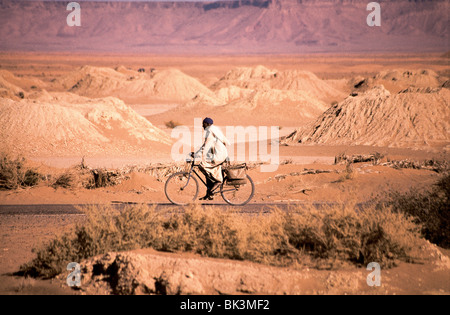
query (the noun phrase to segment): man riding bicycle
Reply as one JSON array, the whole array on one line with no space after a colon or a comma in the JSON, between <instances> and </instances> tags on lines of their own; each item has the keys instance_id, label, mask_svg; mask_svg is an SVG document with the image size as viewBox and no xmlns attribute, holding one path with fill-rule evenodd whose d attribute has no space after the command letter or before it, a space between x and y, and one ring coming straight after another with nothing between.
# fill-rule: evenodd
<instances>
[{"instance_id":1,"label":"man riding bicycle","mask_svg":"<svg viewBox=\"0 0 450 315\"><path fill-rule=\"evenodd\" d=\"M205 139L203 145L196 153L201 153L202 159L199 168L206 178L207 190L206 195L199 200L213 200L214 192L220 186L223 181L222 168L222 164L228 159L228 151L226 147L230 145L230 143L219 128L213 125L213 120L207 117L203 121L203 128L205 131Z\"/></svg>"},{"instance_id":2,"label":"man riding bicycle","mask_svg":"<svg viewBox=\"0 0 450 315\"><path fill-rule=\"evenodd\" d=\"M226 203L233 206L243 206L250 202L254 195L255 190L255 186L251 178L246 172L247 168L246 163L239 165L233 165L229 164L228 153L226 146L230 144L219 128L213 126L213 122L211 118L206 118L203 122L203 127L205 131L205 137L204 142L200 149L196 152L191 152L190 157L186 161L189 165L189 169L172 174L167 180L165 184L164 191L166 196L171 203L182 206L188 205L196 201L199 191L199 181L207 187L207 191L205 196L200 200L213 200L213 196L219 193ZM199 169L206 179L206 180L197 172ZM200 164L199 162L197 158L201 158ZM223 172L222 168L226 168Z\"/></svg>"}]
</instances>

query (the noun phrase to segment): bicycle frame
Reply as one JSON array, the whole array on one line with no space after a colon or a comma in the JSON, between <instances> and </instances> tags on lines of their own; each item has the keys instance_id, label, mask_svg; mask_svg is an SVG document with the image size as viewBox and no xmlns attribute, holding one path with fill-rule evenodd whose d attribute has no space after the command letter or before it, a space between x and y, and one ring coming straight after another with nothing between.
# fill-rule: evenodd
<instances>
[{"instance_id":1,"label":"bicycle frame","mask_svg":"<svg viewBox=\"0 0 450 315\"><path fill-rule=\"evenodd\" d=\"M193 173L198 177L205 187L207 184L205 180L198 174L194 168L200 166L200 164L195 164L195 157L192 157L192 160L189 172L188 181L187 179L186 185L180 190L184 190L189 184L192 174ZM229 192L234 190L230 188ZM222 190L223 192L223 187Z\"/></svg>"},{"instance_id":2,"label":"bicycle frame","mask_svg":"<svg viewBox=\"0 0 450 315\"><path fill-rule=\"evenodd\" d=\"M194 177L196 176L204 186L208 187L208 174L204 170L201 163L196 163L196 158L199 158L192 153L189 158L186 159L186 167L189 167L189 171L187 168L183 171L177 172L170 176L166 182L164 190L167 198L174 204L179 205L185 205L193 201L197 198L199 190L199 181ZM247 184L238 184L228 183L228 178L227 173L223 168L222 173L224 181L219 185L214 185L214 190L209 192L210 195L220 194L225 202L233 206L241 206L247 204L254 195L254 184L251 178L247 175L250 191L249 191L247 187L241 190L241 186L247 186ZM180 192L188 188L192 187L195 188L193 199L187 199L187 201L180 201L178 199ZM183 187L179 187L179 179L185 183ZM191 181L192 176L193 178L194 186L192 186ZM200 174L200 171L205 176L205 180ZM244 201L237 201L244 196ZM198 166L199 170L194 169ZM177 197L174 199L171 197ZM248 195L246 195L248 190Z\"/></svg>"},{"instance_id":3,"label":"bicycle frame","mask_svg":"<svg viewBox=\"0 0 450 315\"><path fill-rule=\"evenodd\" d=\"M180 190L183 190L188 186L190 179L192 175L192 172L196 175L205 186L207 185L205 181L199 175L194 168L196 165L198 168L199 164L195 165L195 158L193 158L189 172L188 181L187 179L186 185Z\"/></svg>"}]
</instances>

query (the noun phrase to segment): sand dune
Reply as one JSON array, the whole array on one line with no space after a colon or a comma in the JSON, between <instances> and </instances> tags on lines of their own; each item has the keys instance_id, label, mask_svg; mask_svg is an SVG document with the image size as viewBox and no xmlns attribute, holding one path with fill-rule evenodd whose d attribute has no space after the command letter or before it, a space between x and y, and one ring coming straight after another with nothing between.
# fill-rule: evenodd
<instances>
[{"instance_id":1,"label":"sand dune","mask_svg":"<svg viewBox=\"0 0 450 315\"><path fill-rule=\"evenodd\" d=\"M144 98L175 101L186 101L191 99L200 93L213 95L205 86L196 79L191 77L176 69L166 69L152 72L151 74L143 73L127 69L124 67L118 67L117 70L105 67L99 67L85 66L77 70L60 79L55 83L55 87L64 90L85 96L94 97L115 96L123 99Z\"/></svg>"},{"instance_id":2,"label":"sand dune","mask_svg":"<svg viewBox=\"0 0 450 315\"><path fill-rule=\"evenodd\" d=\"M417 148L449 145L449 90L445 88L448 78L430 70L386 70L370 77L349 79L354 92L347 99L344 92L308 71L294 70L277 71L260 65L253 67L240 67L231 69L208 88L195 78L191 77L176 69L155 70L149 73L133 71L123 66L114 68L85 66L46 85L38 80L18 77L9 72L2 71L0 76L2 139L2 148L12 151L40 155L62 154L118 154L159 151L160 145L170 144L168 136L135 112L117 97L127 99L137 98L147 100L176 100L180 106L149 118L154 124L161 125L170 120L191 126L194 118L212 117L218 125L302 126L288 138L288 142L316 143L338 145L366 145ZM29 84L37 84L33 90Z\"/></svg>"},{"instance_id":3,"label":"sand dune","mask_svg":"<svg viewBox=\"0 0 450 315\"><path fill-rule=\"evenodd\" d=\"M310 72L304 71L284 71L272 70L260 65L253 67L240 67L230 70L221 78L212 84L208 92L198 94L190 101L161 115L156 115L156 121L167 120L175 120L185 124L192 123L194 118L208 116L216 118L217 122L227 125L233 124L252 125L256 123L260 125L287 126L293 126L313 120L329 107L332 100L340 100L345 98L345 93L333 87Z\"/></svg>"},{"instance_id":4,"label":"sand dune","mask_svg":"<svg viewBox=\"0 0 450 315\"><path fill-rule=\"evenodd\" d=\"M153 90L156 96L164 98L179 100L189 100L201 93L212 96L213 94L210 90L196 79L186 75L177 69L169 69L155 72L151 79L153 86Z\"/></svg>"},{"instance_id":5,"label":"sand dune","mask_svg":"<svg viewBox=\"0 0 450 315\"><path fill-rule=\"evenodd\" d=\"M0 97L4 97L16 100L24 98L28 93L25 91L38 91L45 87L45 83L38 79L33 77L20 77L16 76L12 73L6 70L0 70Z\"/></svg>"},{"instance_id":6,"label":"sand dune","mask_svg":"<svg viewBox=\"0 0 450 315\"><path fill-rule=\"evenodd\" d=\"M247 89L266 89L289 90L301 91L310 94L310 96L327 102L331 99L339 99L344 97L344 93L336 89L325 81L320 79L313 73L308 71L290 70L283 71L271 70L263 66L255 67L241 67L230 70L225 76L211 86L212 91L223 87L236 86Z\"/></svg>"},{"instance_id":7,"label":"sand dune","mask_svg":"<svg viewBox=\"0 0 450 315\"><path fill-rule=\"evenodd\" d=\"M36 93L29 98L17 101L5 98L0 99L0 123L2 127L0 133L0 147L8 153L32 156L69 156L122 155L141 153L153 153L157 155L159 149L171 143L171 139L167 135L131 109L120 100L112 97L93 99L82 97L69 93L49 93L45 91L41 93Z\"/></svg>"},{"instance_id":8,"label":"sand dune","mask_svg":"<svg viewBox=\"0 0 450 315\"><path fill-rule=\"evenodd\" d=\"M0 97L3 98L7 98L16 100L24 97L24 92L22 89L6 80L3 76L0 75Z\"/></svg>"},{"instance_id":9,"label":"sand dune","mask_svg":"<svg viewBox=\"0 0 450 315\"><path fill-rule=\"evenodd\" d=\"M450 145L450 91L445 88L408 88L396 94L390 92L382 86L377 86L361 94L354 94L325 112L313 123L299 129L287 138L287 142L293 142L325 144L383 146L390 147L402 147L419 148Z\"/></svg>"},{"instance_id":10,"label":"sand dune","mask_svg":"<svg viewBox=\"0 0 450 315\"><path fill-rule=\"evenodd\" d=\"M259 125L289 126L298 124L300 122L307 122L313 120L329 107L328 105L323 102L312 97L308 93L301 91L289 91L273 89L258 89L256 90L246 91L245 96L238 98L232 99L228 102L218 98L207 98L203 95L199 96L185 106L180 107L172 111L175 116L181 115L187 117L200 113L204 116L210 116L227 125L239 124L242 125L252 125L257 121Z\"/></svg>"},{"instance_id":11,"label":"sand dune","mask_svg":"<svg viewBox=\"0 0 450 315\"><path fill-rule=\"evenodd\" d=\"M371 77L364 78L360 77L351 79L351 83L356 90L363 91L371 88L377 85L382 85L392 93L396 93L409 87L417 87L422 88L433 87L441 87L450 78L437 74L435 71L428 69L408 70L406 69L395 69L391 70L382 71Z\"/></svg>"},{"instance_id":12,"label":"sand dune","mask_svg":"<svg viewBox=\"0 0 450 315\"><path fill-rule=\"evenodd\" d=\"M12 84L13 84L23 89L29 90L30 89L39 89L44 88L46 84L42 81L41 80L34 77L27 76L27 77L20 76L16 76L12 73L6 70L0 70L0 77L1 77Z\"/></svg>"}]
</instances>

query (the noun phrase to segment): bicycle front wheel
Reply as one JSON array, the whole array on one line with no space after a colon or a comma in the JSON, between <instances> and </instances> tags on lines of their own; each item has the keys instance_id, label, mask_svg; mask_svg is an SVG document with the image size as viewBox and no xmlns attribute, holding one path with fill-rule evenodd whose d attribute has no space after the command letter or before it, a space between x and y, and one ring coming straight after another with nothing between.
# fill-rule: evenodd
<instances>
[{"instance_id":1,"label":"bicycle front wheel","mask_svg":"<svg viewBox=\"0 0 450 315\"><path fill-rule=\"evenodd\" d=\"M222 184L221 193L222 197L225 202L233 206L242 206L247 204L253 198L255 190L254 184L250 176L247 175L247 183L239 185L230 185L226 183Z\"/></svg>"},{"instance_id":2,"label":"bicycle front wheel","mask_svg":"<svg viewBox=\"0 0 450 315\"><path fill-rule=\"evenodd\" d=\"M199 191L199 185L197 179L193 176L186 172L179 172L170 176L166 182L165 187L165 194L168 200L172 203L176 205L186 205L194 202L197 198Z\"/></svg>"}]
</instances>

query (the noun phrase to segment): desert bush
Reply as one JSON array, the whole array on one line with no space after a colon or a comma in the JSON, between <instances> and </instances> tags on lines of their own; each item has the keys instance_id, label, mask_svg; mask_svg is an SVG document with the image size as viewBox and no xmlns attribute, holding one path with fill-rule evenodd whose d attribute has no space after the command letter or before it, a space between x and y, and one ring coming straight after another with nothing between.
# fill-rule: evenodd
<instances>
[{"instance_id":1,"label":"desert bush","mask_svg":"<svg viewBox=\"0 0 450 315\"><path fill-rule=\"evenodd\" d=\"M391 206L394 212L404 213L414 218L414 222L422 226L421 232L426 240L445 248L450 248L450 175L446 174L432 188L425 192L421 192L415 188L406 193L392 192L387 195L380 198L379 206Z\"/></svg>"},{"instance_id":2,"label":"desert bush","mask_svg":"<svg viewBox=\"0 0 450 315\"><path fill-rule=\"evenodd\" d=\"M446 160L431 159L422 161L412 161L407 159L403 160L392 160L388 159L387 163L383 163L382 165L388 166L392 167L396 169L427 169L435 172L441 174L448 174L450 170L450 166L448 161Z\"/></svg>"},{"instance_id":3,"label":"desert bush","mask_svg":"<svg viewBox=\"0 0 450 315\"><path fill-rule=\"evenodd\" d=\"M23 160L12 160L6 156L2 156L0 162L0 189L15 189L19 187L20 179L21 175L23 172Z\"/></svg>"},{"instance_id":4,"label":"desert bush","mask_svg":"<svg viewBox=\"0 0 450 315\"><path fill-rule=\"evenodd\" d=\"M32 169L29 169L25 172L24 177L22 182L22 186L26 186L30 187L35 186L38 184L42 177L42 175L36 171Z\"/></svg>"},{"instance_id":5,"label":"desert bush","mask_svg":"<svg viewBox=\"0 0 450 315\"><path fill-rule=\"evenodd\" d=\"M73 186L74 184L74 178L73 174L67 172L63 174L59 175L56 180L53 184L52 187L56 188L60 187L65 188L69 188Z\"/></svg>"},{"instance_id":6,"label":"desert bush","mask_svg":"<svg viewBox=\"0 0 450 315\"><path fill-rule=\"evenodd\" d=\"M181 125L181 124L175 121L171 120L167 122L165 122L165 126L168 128L173 129Z\"/></svg>"},{"instance_id":7,"label":"desert bush","mask_svg":"<svg viewBox=\"0 0 450 315\"><path fill-rule=\"evenodd\" d=\"M113 186L119 183L121 176L116 172L108 171L100 169L89 170L77 167L72 168L68 169L63 173L56 177L56 179L52 185L55 189L59 187L66 188L80 188L93 189L103 187Z\"/></svg>"},{"instance_id":8,"label":"desert bush","mask_svg":"<svg viewBox=\"0 0 450 315\"><path fill-rule=\"evenodd\" d=\"M91 189L94 188L98 188L105 187L114 186L120 183L120 181L126 176L119 171L111 171L100 169L93 169L87 174L84 172L87 176L88 180L83 182L83 187Z\"/></svg>"},{"instance_id":9,"label":"desert bush","mask_svg":"<svg viewBox=\"0 0 450 315\"><path fill-rule=\"evenodd\" d=\"M86 215L86 221L76 226L73 231L68 232L56 238L43 246L42 248L33 250L36 254L36 258L20 267L19 275L49 278L53 277L62 272L69 262L73 261L78 262L93 256L111 251L122 251L145 247L149 244L151 237L161 224L159 215L157 215L153 208L149 208L145 206L138 206L132 207L123 211L118 211L112 207L104 206L91 206L81 209Z\"/></svg>"},{"instance_id":10,"label":"desert bush","mask_svg":"<svg viewBox=\"0 0 450 315\"><path fill-rule=\"evenodd\" d=\"M9 190L16 189L20 187L25 187L34 186L38 184L40 180L41 176L36 170L28 168L25 165L26 160L23 158L17 158L13 160L9 156L2 154L0 157L0 190Z\"/></svg>"},{"instance_id":11,"label":"desert bush","mask_svg":"<svg viewBox=\"0 0 450 315\"><path fill-rule=\"evenodd\" d=\"M296 264L311 260L311 265L323 261L333 265L335 261L341 261L359 264L375 261L384 267L389 267L399 259L408 260L410 251L418 239L418 227L403 214L393 212L386 208L378 209L369 209L356 213L352 208L344 209L331 208L319 211L311 209L293 209L287 212L276 209L267 214L246 216L230 210L224 211L212 207L204 209L199 206L189 207L178 213L158 211L145 205L136 205L120 211L108 206L93 206L82 209L86 215L86 222L75 227L73 231L65 234L52 241L37 252L37 257L29 263L22 266L20 273L24 275L51 277L63 271L67 263L84 259L112 251L122 251L149 247L161 251L179 251L192 252L209 257L236 259L281 266Z\"/></svg>"},{"instance_id":12,"label":"desert bush","mask_svg":"<svg viewBox=\"0 0 450 315\"><path fill-rule=\"evenodd\" d=\"M333 207L319 212L313 209L296 211L288 214L288 218L285 229L289 239L289 243L297 249L301 249L314 257L324 259L331 263L337 260L365 264L374 261L385 267L390 267L398 260L411 260L409 253L418 241L418 226L402 214L393 212L389 208L375 209L374 207L355 212L354 208L346 208L340 209Z\"/></svg>"},{"instance_id":13,"label":"desert bush","mask_svg":"<svg viewBox=\"0 0 450 315\"><path fill-rule=\"evenodd\" d=\"M172 251L189 251L209 257L234 259L239 260L248 260L256 262L275 263L273 257L282 246L280 242L283 237L283 219L278 210L267 216L258 216L251 218L245 218L233 211L222 211L215 208L203 209L197 206L186 209L184 213L173 216L163 223L163 227L161 231L161 237L155 238L151 246L157 250Z\"/></svg>"},{"instance_id":14,"label":"desert bush","mask_svg":"<svg viewBox=\"0 0 450 315\"><path fill-rule=\"evenodd\" d=\"M339 155L335 156L335 160L334 164L342 164L363 163L371 163L374 165L378 165L380 162L384 157L384 155L378 152L376 152L372 154L365 154L361 155L361 154L349 156L344 153L340 153Z\"/></svg>"}]
</instances>

